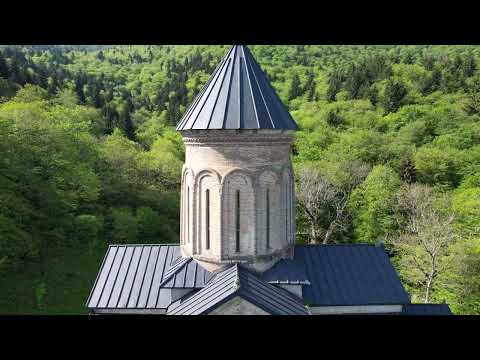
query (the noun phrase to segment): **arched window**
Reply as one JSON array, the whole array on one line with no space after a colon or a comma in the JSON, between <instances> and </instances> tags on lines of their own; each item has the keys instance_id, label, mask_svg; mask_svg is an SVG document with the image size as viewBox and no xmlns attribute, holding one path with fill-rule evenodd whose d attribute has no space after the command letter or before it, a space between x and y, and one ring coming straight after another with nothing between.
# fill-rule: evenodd
<instances>
[{"instance_id":1,"label":"arched window","mask_svg":"<svg viewBox=\"0 0 480 360\"><path fill-rule=\"evenodd\" d=\"M206 212L205 216L206 222L206 248L207 250L210 249L210 191L211 190L207 189L205 194L206 198Z\"/></svg>"},{"instance_id":2,"label":"arched window","mask_svg":"<svg viewBox=\"0 0 480 360\"><path fill-rule=\"evenodd\" d=\"M190 243L190 221L190 187L187 187L187 203L186 210L187 214L186 229L187 242Z\"/></svg>"},{"instance_id":3,"label":"arched window","mask_svg":"<svg viewBox=\"0 0 480 360\"><path fill-rule=\"evenodd\" d=\"M236 192L235 213L236 218L235 223L235 236L236 252L240 252L240 192L238 189Z\"/></svg>"},{"instance_id":4,"label":"arched window","mask_svg":"<svg viewBox=\"0 0 480 360\"><path fill-rule=\"evenodd\" d=\"M270 194L269 189L266 189L266 248L269 249L270 249Z\"/></svg>"}]
</instances>

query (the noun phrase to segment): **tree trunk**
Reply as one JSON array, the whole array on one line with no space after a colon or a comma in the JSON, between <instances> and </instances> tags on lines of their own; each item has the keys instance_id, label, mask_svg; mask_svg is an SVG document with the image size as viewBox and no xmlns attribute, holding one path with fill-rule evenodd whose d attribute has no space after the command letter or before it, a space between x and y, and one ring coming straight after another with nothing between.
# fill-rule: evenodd
<instances>
[{"instance_id":1,"label":"tree trunk","mask_svg":"<svg viewBox=\"0 0 480 360\"><path fill-rule=\"evenodd\" d=\"M425 293L424 302L424 303L428 303L430 299L430 295L433 279L433 273L432 273L428 276L427 280Z\"/></svg>"},{"instance_id":2,"label":"tree trunk","mask_svg":"<svg viewBox=\"0 0 480 360\"><path fill-rule=\"evenodd\" d=\"M323 244L325 244L329 243L330 238L333 233L335 229L335 224L333 223L331 223L328 228L325 235L323 240Z\"/></svg>"},{"instance_id":3,"label":"tree trunk","mask_svg":"<svg viewBox=\"0 0 480 360\"><path fill-rule=\"evenodd\" d=\"M311 244L315 244L317 241L317 232L316 227L314 222L312 222L311 225L311 233L310 242Z\"/></svg>"}]
</instances>

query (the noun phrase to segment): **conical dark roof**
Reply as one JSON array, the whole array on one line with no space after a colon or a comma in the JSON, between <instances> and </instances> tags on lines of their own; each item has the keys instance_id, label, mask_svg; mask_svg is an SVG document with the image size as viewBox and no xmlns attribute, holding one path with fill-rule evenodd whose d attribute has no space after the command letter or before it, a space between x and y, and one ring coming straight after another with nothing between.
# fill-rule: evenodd
<instances>
[{"instance_id":1,"label":"conical dark roof","mask_svg":"<svg viewBox=\"0 0 480 360\"><path fill-rule=\"evenodd\" d=\"M297 130L297 125L269 83L265 75L249 50L246 46L238 45L232 47L218 66L205 86L195 99L177 126L176 130L237 129L286 129Z\"/></svg>"}]
</instances>

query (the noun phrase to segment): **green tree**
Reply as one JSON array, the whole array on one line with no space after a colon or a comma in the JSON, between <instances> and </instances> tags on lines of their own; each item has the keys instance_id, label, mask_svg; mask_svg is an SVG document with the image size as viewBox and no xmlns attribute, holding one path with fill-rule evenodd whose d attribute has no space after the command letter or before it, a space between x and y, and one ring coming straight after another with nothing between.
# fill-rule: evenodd
<instances>
[{"instance_id":1,"label":"green tree","mask_svg":"<svg viewBox=\"0 0 480 360\"><path fill-rule=\"evenodd\" d=\"M72 107L79 104L79 100L77 95L75 91L69 88L64 88L59 91L56 96L55 101L57 103L64 106L68 107Z\"/></svg>"},{"instance_id":2,"label":"green tree","mask_svg":"<svg viewBox=\"0 0 480 360\"><path fill-rule=\"evenodd\" d=\"M353 217L354 235L359 242L372 243L385 240L385 237L397 230L397 204L396 193L400 187L401 182L397 174L390 167L383 165L376 165L372 170L363 183L358 186L353 192L349 201L349 210Z\"/></svg>"},{"instance_id":3,"label":"green tree","mask_svg":"<svg viewBox=\"0 0 480 360\"><path fill-rule=\"evenodd\" d=\"M13 100L14 102L23 103L46 100L48 97L47 91L36 85L27 84L23 88L19 89L15 96Z\"/></svg>"},{"instance_id":4,"label":"green tree","mask_svg":"<svg viewBox=\"0 0 480 360\"><path fill-rule=\"evenodd\" d=\"M476 114L480 114L480 76L476 76L468 82L467 95L468 93L468 100L465 109L467 113L472 115Z\"/></svg>"},{"instance_id":5,"label":"green tree","mask_svg":"<svg viewBox=\"0 0 480 360\"><path fill-rule=\"evenodd\" d=\"M100 233L103 227L103 223L101 219L94 215L83 214L76 216L75 221L75 232L77 240L79 244L88 243L90 249L92 250L98 245L100 238Z\"/></svg>"},{"instance_id":6,"label":"green tree","mask_svg":"<svg viewBox=\"0 0 480 360\"><path fill-rule=\"evenodd\" d=\"M455 186L460 181L460 176L457 169L458 165L456 159L457 152L451 149L441 149L430 146L422 146L416 153L414 157L416 172L419 180L424 183L432 185Z\"/></svg>"},{"instance_id":7,"label":"green tree","mask_svg":"<svg viewBox=\"0 0 480 360\"><path fill-rule=\"evenodd\" d=\"M131 209L127 208L112 208L113 226L113 232L112 236L114 242L122 244L137 243L138 235L138 224L137 219L134 215Z\"/></svg>"},{"instance_id":8,"label":"green tree","mask_svg":"<svg viewBox=\"0 0 480 360\"><path fill-rule=\"evenodd\" d=\"M291 81L288 93L288 99L289 101L294 99L302 95L300 79L297 73L294 73Z\"/></svg>"},{"instance_id":9,"label":"green tree","mask_svg":"<svg viewBox=\"0 0 480 360\"><path fill-rule=\"evenodd\" d=\"M81 121L76 122L64 113L60 115L62 108L51 109L39 107L38 102L26 103L9 102L0 106L0 176L2 183L2 193L0 197L0 214L3 218L2 227L18 234L18 246L24 250L6 253L13 260L23 260L28 255L39 256L43 267L41 272L45 271L50 247L64 241L71 230L72 218L79 207L97 199L99 191L99 182L93 168L96 156L96 150L90 134Z\"/></svg>"},{"instance_id":10,"label":"green tree","mask_svg":"<svg viewBox=\"0 0 480 360\"><path fill-rule=\"evenodd\" d=\"M399 108L403 99L404 99L407 94L407 90L403 84L399 82L391 80L388 80L385 88L383 97L381 103L386 115L392 112L396 112Z\"/></svg>"}]
</instances>

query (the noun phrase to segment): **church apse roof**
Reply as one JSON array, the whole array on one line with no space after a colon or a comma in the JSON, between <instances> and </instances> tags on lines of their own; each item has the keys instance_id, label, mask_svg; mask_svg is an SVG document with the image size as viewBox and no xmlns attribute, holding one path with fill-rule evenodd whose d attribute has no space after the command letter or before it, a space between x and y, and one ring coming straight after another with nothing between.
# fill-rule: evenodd
<instances>
[{"instance_id":1,"label":"church apse roof","mask_svg":"<svg viewBox=\"0 0 480 360\"><path fill-rule=\"evenodd\" d=\"M266 76L247 47L242 45L235 45L229 51L218 66L207 83L187 110L185 114L178 124L176 130L239 129L278 129L297 130L297 126L289 112L269 83Z\"/></svg>"}]
</instances>

